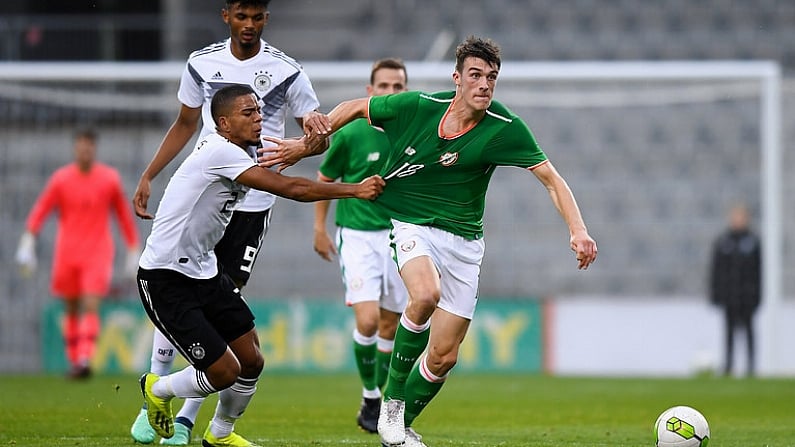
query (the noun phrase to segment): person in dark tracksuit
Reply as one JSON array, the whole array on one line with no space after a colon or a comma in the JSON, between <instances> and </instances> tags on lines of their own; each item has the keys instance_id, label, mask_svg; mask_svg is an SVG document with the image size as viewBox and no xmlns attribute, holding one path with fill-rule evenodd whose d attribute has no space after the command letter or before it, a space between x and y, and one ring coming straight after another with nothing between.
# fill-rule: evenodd
<instances>
[{"instance_id":1,"label":"person in dark tracksuit","mask_svg":"<svg viewBox=\"0 0 795 447\"><path fill-rule=\"evenodd\" d=\"M751 230L749 213L745 205L735 205L728 211L729 228L718 236L713 245L710 275L710 299L713 304L723 309L725 317L725 362L723 371L724 375L731 375L734 357L735 334L741 329L745 330L747 350L747 376L754 375L755 365L753 317L761 301L761 244L758 236Z\"/></svg>"}]
</instances>

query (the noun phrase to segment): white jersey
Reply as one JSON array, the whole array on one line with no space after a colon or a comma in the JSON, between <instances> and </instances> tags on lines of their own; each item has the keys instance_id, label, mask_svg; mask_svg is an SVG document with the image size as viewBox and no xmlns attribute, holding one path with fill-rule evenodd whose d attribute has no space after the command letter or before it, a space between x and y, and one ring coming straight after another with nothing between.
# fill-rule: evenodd
<instances>
[{"instance_id":1,"label":"white jersey","mask_svg":"<svg viewBox=\"0 0 795 447\"><path fill-rule=\"evenodd\" d=\"M250 86L255 92L261 106L262 118L262 135L284 138L285 124L288 107L294 116L299 118L311 111L318 109L319 103L308 77L297 62L263 40L260 41L261 49L257 55L245 60L239 60L231 53L230 38L193 52L189 57L182 75L177 97L181 103L192 108L202 107L202 119L203 123L199 140L216 130L210 111L211 98L220 88L232 84L242 84ZM272 194L257 190L250 192L238 208L243 211L262 211L273 206L276 198ZM264 142L266 146L272 143Z\"/></svg>"},{"instance_id":2,"label":"white jersey","mask_svg":"<svg viewBox=\"0 0 795 447\"><path fill-rule=\"evenodd\" d=\"M174 270L192 278L205 279L214 277L218 272L214 248L222 236L237 204L246 194L249 188L234 181L240 174L256 165L251 154L214 132L200 140L194 150L181 164L169 181L157 210L150 235L147 239L139 264L143 269L165 269Z\"/></svg>"}]
</instances>

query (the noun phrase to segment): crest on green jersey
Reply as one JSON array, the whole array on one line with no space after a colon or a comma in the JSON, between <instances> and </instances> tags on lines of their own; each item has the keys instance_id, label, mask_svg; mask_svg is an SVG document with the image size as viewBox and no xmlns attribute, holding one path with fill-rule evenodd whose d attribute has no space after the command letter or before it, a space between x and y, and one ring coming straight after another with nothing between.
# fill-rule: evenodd
<instances>
[{"instance_id":1,"label":"crest on green jersey","mask_svg":"<svg viewBox=\"0 0 795 447\"><path fill-rule=\"evenodd\" d=\"M459 155L457 152L452 153L448 152L446 152L440 156L439 163L443 166L450 166L455 163L458 159Z\"/></svg>"}]
</instances>

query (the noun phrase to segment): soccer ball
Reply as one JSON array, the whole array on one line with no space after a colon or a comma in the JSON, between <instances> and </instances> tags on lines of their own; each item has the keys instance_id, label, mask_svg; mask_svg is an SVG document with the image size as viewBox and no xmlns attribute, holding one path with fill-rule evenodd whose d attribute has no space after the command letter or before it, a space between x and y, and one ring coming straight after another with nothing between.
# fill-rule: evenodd
<instances>
[{"instance_id":1,"label":"soccer ball","mask_svg":"<svg viewBox=\"0 0 795 447\"><path fill-rule=\"evenodd\" d=\"M706 418L698 411L693 408L686 406L675 406L664 411L658 418L654 425L655 441L656 447L707 447L710 435L710 430Z\"/></svg>"}]
</instances>

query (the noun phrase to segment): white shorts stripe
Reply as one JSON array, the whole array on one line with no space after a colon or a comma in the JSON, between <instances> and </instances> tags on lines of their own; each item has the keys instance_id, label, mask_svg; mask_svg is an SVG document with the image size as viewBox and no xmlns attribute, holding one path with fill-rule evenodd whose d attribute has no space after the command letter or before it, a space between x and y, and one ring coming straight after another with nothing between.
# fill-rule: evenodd
<instances>
[{"instance_id":1,"label":"white shorts stripe","mask_svg":"<svg viewBox=\"0 0 795 447\"><path fill-rule=\"evenodd\" d=\"M143 295L147 307L155 318L157 327L161 334L167 338L171 345L175 347L186 360L192 364L191 358L176 342L174 338L167 330L160 319L156 310L153 305L152 299L148 287L148 281L141 279L139 281L141 291Z\"/></svg>"}]
</instances>

